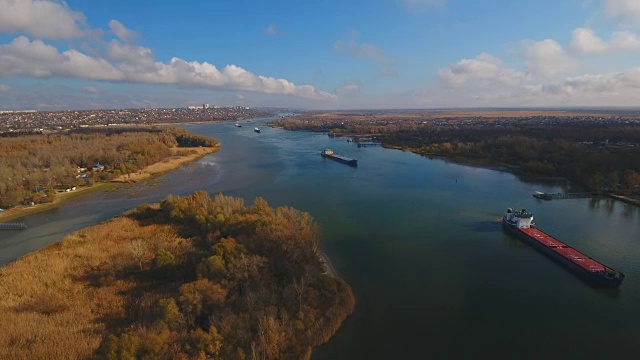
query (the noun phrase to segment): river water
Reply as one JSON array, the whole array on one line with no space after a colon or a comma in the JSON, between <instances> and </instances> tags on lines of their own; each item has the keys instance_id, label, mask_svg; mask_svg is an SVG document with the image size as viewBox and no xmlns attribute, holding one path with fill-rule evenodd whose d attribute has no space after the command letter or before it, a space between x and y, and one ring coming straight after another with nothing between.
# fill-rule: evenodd
<instances>
[{"instance_id":1,"label":"river water","mask_svg":"<svg viewBox=\"0 0 640 360\"><path fill-rule=\"evenodd\" d=\"M244 122L241 129L230 123L185 125L188 130L220 139L222 150L154 180L109 191L78 196L55 209L19 219L30 227L25 232L0 231L0 265L59 240L70 232L104 221L143 202L156 202L171 194L186 195L198 190L244 197L249 204L258 195L273 205L289 205L311 213L323 229L323 245L337 271L352 287L358 300L355 313L330 342L314 352L313 360L392 359L468 359L486 357L511 359L532 358L598 359L638 355L640 341L640 209L617 201L585 199L543 201L532 198L533 191L561 192L563 182L526 181L506 172L454 164L401 151L373 147L361 149L341 138L330 138L323 134L283 131L262 126L261 135L252 130L264 120ZM506 207L526 208L534 213L540 229L627 275L620 290L595 289L524 244L502 232L499 221ZM320 157L319 152L326 147L359 161L357 169Z\"/></svg>"}]
</instances>

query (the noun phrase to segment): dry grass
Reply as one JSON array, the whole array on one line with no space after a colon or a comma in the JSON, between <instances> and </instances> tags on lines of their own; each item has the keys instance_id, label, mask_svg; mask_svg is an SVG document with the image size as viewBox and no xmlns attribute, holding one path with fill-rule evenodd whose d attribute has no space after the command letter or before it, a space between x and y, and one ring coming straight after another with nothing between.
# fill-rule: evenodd
<instances>
[{"instance_id":1,"label":"dry grass","mask_svg":"<svg viewBox=\"0 0 640 360\"><path fill-rule=\"evenodd\" d=\"M78 232L67 237L61 242L26 256L0 269L0 359L70 359L87 358L97 349L103 337L107 322L124 318L125 304L124 291L130 289L135 285L131 280L109 277L109 271L137 266L137 261L131 249L131 241L140 241L143 245L145 262L150 261L157 249L177 246L187 240L176 241L175 230L167 225L140 226L134 221L125 217L119 217L105 223ZM100 279L89 275L103 273ZM96 286L96 281L100 281L100 286Z\"/></svg>"},{"instance_id":2,"label":"dry grass","mask_svg":"<svg viewBox=\"0 0 640 360\"><path fill-rule=\"evenodd\" d=\"M218 151L220 147L196 147L192 148L173 148L171 149L173 156L170 157L161 162L150 165L136 173L125 175L123 175L112 180L114 182L135 182L143 180L156 175L162 174L175 169L186 163L193 161L205 155Z\"/></svg>"}]
</instances>

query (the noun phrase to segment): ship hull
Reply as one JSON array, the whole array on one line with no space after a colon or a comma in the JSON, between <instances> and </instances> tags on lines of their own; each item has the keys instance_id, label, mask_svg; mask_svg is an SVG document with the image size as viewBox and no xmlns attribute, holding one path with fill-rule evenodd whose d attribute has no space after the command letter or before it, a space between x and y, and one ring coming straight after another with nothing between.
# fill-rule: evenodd
<instances>
[{"instance_id":1,"label":"ship hull","mask_svg":"<svg viewBox=\"0 0 640 360\"><path fill-rule=\"evenodd\" d=\"M592 284L604 287L615 288L620 286L624 277L624 275L620 273L622 277L614 278L606 277L600 273L588 271L588 270L576 264L566 257L532 237L522 231L514 226L508 223L503 219L502 224L504 230L516 237L537 250L568 270L582 279Z\"/></svg>"},{"instance_id":2,"label":"ship hull","mask_svg":"<svg viewBox=\"0 0 640 360\"><path fill-rule=\"evenodd\" d=\"M321 153L321 156L332 160L340 162L353 167L357 167L357 160L355 159L351 159L343 158L338 156Z\"/></svg>"}]
</instances>

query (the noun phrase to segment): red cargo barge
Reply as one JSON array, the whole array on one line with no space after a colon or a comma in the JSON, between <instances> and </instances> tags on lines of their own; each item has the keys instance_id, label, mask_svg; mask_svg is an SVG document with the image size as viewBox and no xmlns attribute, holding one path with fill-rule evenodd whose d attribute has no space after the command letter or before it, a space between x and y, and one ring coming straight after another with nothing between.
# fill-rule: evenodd
<instances>
[{"instance_id":1,"label":"red cargo barge","mask_svg":"<svg viewBox=\"0 0 640 360\"><path fill-rule=\"evenodd\" d=\"M503 219L503 228L539 251L565 267L582 278L598 285L616 288L620 286L625 276L624 274L606 266L587 256L538 229L533 227L533 215L525 210L515 211L509 208Z\"/></svg>"}]
</instances>

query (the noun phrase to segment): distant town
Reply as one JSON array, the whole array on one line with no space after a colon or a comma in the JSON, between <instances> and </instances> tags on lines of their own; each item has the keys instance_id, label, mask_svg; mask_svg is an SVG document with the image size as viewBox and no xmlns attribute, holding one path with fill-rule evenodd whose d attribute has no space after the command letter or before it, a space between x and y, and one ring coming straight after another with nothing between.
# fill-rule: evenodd
<instances>
[{"instance_id":1,"label":"distant town","mask_svg":"<svg viewBox=\"0 0 640 360\"><path fill-rule=\"evenodd\" d=\"M108 126L128 124L156 124L225 121L230 121L272 116L282 111L274 108L253 108L242 106L226 107L204 104L200 106L190 106L186 108L158 108L136 109L106 110L52 111L0 111L0 134L6 134L39 131L64 130L83 127L96 126Z\"/></svg>"}]
</instances>

